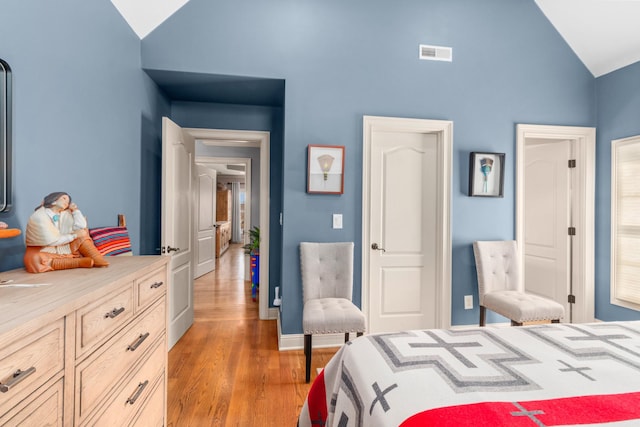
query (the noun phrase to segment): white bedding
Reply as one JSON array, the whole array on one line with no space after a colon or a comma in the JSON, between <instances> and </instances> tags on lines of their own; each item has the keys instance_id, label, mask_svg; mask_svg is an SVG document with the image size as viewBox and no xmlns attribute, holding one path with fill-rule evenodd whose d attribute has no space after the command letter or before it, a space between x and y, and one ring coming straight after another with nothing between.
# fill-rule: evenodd
<instances>
[{"instance_id":1,"label":"white bedding","mask_svg":"<svg viewBox=\"0 0 640 427\"><path fill-rule=\"evenodd\" d=\"M299 418L299 427L326 426L475 426L559 426L582 425L640 426L640 321L584 324L556 324L502 328L477 328L466 330L428 330L363 336L343 346L314 382Z\"/></svg>"}]
</instances>

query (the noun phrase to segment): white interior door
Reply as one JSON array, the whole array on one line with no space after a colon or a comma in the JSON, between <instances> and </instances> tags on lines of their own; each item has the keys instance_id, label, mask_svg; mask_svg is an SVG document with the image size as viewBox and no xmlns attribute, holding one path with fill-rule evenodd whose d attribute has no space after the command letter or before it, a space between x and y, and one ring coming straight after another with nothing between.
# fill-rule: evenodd
<instances>
[{"instance_id":1,"label":"white interior door","mask_svg":"<svg viewBox=\"0 0 640 427\"><path fill-rule=\"evenodd\" d=\"M572 152L572 142L567 140L528 139L525 144L525 172L524 231L524 277L526 290L552 299L565 306L569 314L568 297L570 290L570 237L567 229L572 226L571 209L571 170L568 165Z\"/></svg>"},{"instance_id":2,"label":"white interior door","mask_svg":"<svg viewBox=\"0 0 640 427\"><path fill-rule=\"evenodd\" d=\"M162 190L162 254L171 257L169 268L168 321L168 348L172 347L193 323L194 316L193 301L193 286L194 272L192 266L192 244L194 233L193 195L195 139L168 118L163 117Z\"/></svg>"},{"instance_id":3,"label":"white interior door","mask_svg":"<svg viewBox=\"0 0 640 427\"><path fill-rule=\"evenodd\" d=\"M197 165L196 196L197 215L196 232L195 278L199 277L214 270L215 268L215 255L216 243L215 234L216 212L216 195L217 175L215 170L201 165Z\"/></svg>"},{"instance_id":4,"label":"white interior door","mask_svg":"<svg viewBox=\"0 0 640 427\"><path fill-rule=\"evenodd\" d=\"M444 196L450 185L442 134L412 126L416 122L406 122L404 126L401 118L396 127L371 128L364 132L370 158L364 158L368 176L368 206L364 206L368 220L368 230L364 230L364 262L369 268L362 285L368 304L368 331L373 333L450 326L449 310L450 304L450 279L445 270L449 261L442 248L449 245L448 220L448 198Z\"/></svg>"}]
</instances>

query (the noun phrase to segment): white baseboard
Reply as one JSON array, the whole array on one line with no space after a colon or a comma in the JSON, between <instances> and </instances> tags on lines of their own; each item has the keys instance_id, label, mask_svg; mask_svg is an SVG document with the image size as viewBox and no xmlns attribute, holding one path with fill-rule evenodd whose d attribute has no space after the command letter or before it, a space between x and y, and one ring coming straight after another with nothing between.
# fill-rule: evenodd
<instances>
[{"instance_id":1,"label":"white baseboard","mask_svg":"<svg viewBox=\"0 0 640 427\"><path fill-rule=\"evenodd\" d=\"M279 351L296 350L304 349L304 334L289 334L283 335L281 329L280 312L276 309L278 344ZM329 334L325 335L315 335L313 338L313 348L319 348L338 347L344 344L344 334ZM450 328L453 330L460 330L478 328L478 324L472 324L470 325L455 325ZM509 322L490 323L486 327L496 327L498 328L511 326ZM599 322L601 321L595 318L595 322Z\"/></svg>"},{"instance_id":2,"label":"white baseboard","mask_svg":"<svg viewBox=\"0 0 640 427\"><path fill-rule=\"evenodd\" d=\"M268 316L267 318L268 320L272 320L279 319L279 308L277 307L270 307L268 310L267 315Z\"/></svg>"}]
</instances>

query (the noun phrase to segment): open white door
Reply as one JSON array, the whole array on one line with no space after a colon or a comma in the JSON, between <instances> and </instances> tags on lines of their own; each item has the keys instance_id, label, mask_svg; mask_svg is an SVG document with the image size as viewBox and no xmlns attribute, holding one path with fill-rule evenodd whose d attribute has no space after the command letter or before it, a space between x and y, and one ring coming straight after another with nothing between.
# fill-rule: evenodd
<instances>
[{"instance_id":1,"label":"open white door","mask_svg":"<svg viewBox=\"0 0 640 427\"><path fill-rule=\"evenodd\" d=\"M194 138L169 119L163 116L162 191L162 234L161 238L162 254L171 257L169 266L168 309L168 349L172 347L193 323L194 316L193 299L193 286L194 274L192 266L192 244L194 233L193 195L195 142Z\"/></svg>"},{"instance_id":2,"label":"open white door","mask_svg":"<svg viewBox=\"0 0 640 427\"><path fill-rule=\"evenodd\" d=\"M570 285L570 241L569 228L574 222L571 214L572 196L571 192L572 188L571 178L573 169L569 167L569 162L572 158L572 140L555 141L530 139L525 142L525 162L524 245L523 251L525 287L526 291L550 298L565 306L566 313L570 312L568 296L571 292ZM569 315L563 320L569 322Z\"/></svg>"},{"instance_id":3,"label":"open white door","mask_svg":"<svg viewBox=\"0 0 640 427\"><path fill-rule=\"evenodd\" d=\"M516 142L517 148L516 171L516 235L525 276L525 288L558 300L563 299L568 308L564 322L585 323L594 321L595 291L594 255L595 251L595 128L562 126L518 124ZM567 197L560 193L560 188L566 189L569 184L571 188L569 210L560 205ZM572 153L571 178L567 183L568 171L567 150ZM569 239L565 215L571 218L572 235ZM566 281L567 271L569 278L569 290L573 304L568 304ZM535 286L530 281L541 281L547 288ZM540 210L532 208L532 204L544 205ZM568 245L568 258L564 260ZM558 287L552 291L548 285ZM555 231L551 226L558 224Z\"/></svg>"},{"instance_id":4,"label":"open white door","mask_svg":"<svg viewBox=\"0 0 640 427\"><path fill-rule=\"evenodd\" d=\"M216 212L216 194L217 176L215 170L201 165L197 165L197 171L198 177L196 181L197 217L196 239L195 274L196 278L215 270L215 257L216 243L215 234Z\"/></svg>"}]
</instances>

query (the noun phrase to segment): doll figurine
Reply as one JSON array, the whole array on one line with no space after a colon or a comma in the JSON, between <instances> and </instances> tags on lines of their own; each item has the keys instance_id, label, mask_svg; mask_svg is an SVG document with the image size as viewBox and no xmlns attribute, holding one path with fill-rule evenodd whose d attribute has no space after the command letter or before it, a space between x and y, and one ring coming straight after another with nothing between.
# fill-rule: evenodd
<instances>
[{"instance_id":1,"label":"doll figurine","mask_svg":"<svg viewBox=\"0 0 640 427\"><path fill-rule=\"evenodd\" d=\"M29 219L26 228L26 251L24 257L25 269L31 273L38 273L55 270L78 268L105 267L110 265L99 252L88 233L86 219L68 194L64 192L54 192L45 197L42 204L37 207Z\"/></svg>"}]
</instances>

